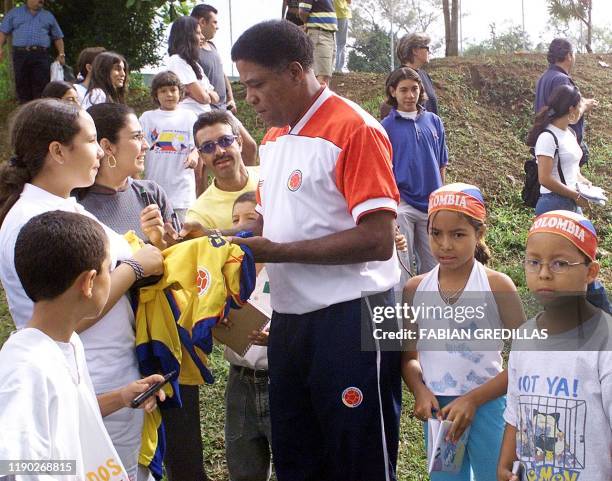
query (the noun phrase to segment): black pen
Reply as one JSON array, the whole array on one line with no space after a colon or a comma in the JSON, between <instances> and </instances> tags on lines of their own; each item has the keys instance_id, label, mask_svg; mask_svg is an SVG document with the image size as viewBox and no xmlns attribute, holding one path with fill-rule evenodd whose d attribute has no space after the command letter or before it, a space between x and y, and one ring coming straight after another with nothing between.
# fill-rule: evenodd
<instances>
[{"instance_id":1,"label":"black pen","mask_svg":"<svg viewBox=\"0 0 612 481\"><path fill-rule=\"evenodd\" d=\"M174 370L164 376L163 377L163 381L160 381L154 384L131 401L130 406L133 408L137 408L147 399L153 395L166 384L170 381L171 378L178 373Z\"/></svg>"}]
</instances>

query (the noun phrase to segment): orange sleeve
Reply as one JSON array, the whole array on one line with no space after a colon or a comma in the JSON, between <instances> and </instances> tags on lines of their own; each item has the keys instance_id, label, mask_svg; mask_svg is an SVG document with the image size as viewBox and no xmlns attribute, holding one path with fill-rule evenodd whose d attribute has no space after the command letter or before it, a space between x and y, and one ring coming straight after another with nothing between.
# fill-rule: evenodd
<instances>
[{"instance_id":1,"label":"orange sleeve","mask_svg":"<svg viewBox=\"0 0 612 481\"><path fill-rule=\"evenodd\" d=\"M396 212L399 201L399 195L392 168L392 148L386 134L375 127L365 124L353 133L343 146L336 165L336 185L347 201L349 211L357 223L362 215L370 211L383 209Z\"/></svg>"}]
</instances>

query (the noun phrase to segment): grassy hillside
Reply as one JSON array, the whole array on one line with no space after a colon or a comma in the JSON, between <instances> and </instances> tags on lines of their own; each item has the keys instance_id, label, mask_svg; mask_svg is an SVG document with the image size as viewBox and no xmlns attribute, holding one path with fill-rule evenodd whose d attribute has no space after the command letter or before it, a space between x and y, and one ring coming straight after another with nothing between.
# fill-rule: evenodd
<instances>
[{"instance_id":1,"label":"grassy hillside","mask_svg":"<svg viewBox=\"0 0 612 481\"><path fill-rule=\"evenodd\" d=\"M544 55L526 55L434 60L428 69L436 87L442 118L446 127L450 160L448 175L450 180L474 183L482 188L488 204L489 214L487 241L494 254L494 267L508 273L520 288L525 289L521 262L528 223L534 212L521 204L522 166L528 152L523 142L532 119L533 93L535 82L547 65ZM599 67L595 56L578 56L574 77L584 96L597 98L601 104L588 118L586 140L591 150L591 163L583 173L601 187L612 190L612 121L612 69ZM202 429L206 437L206 453L211 477L218 480L227 479L224 463L223 440L223 397L227 367L221 356L221 350L217 347L212 357L213 369L219 379L215 385L204 388L202 397L203 409ZM411 411L412 397L406 394L402 422L402 433L398 471L400 480L416 481L426 479L421 426L407 415ZM384 76L373 74L348 74L334 79L333 88L341 94L355 101L377 117L379 104L384 98ZM591 214L600 235L602 274L608 286L612 286L612 255L612 214L609 208L595 208ZM242 87L235 85L240 117L258 141L263 136L264 126L245 102ZM0 159L8 158L6 114L16 106L12 103L0 101ZM0 343L8 334L11 323L4 303L0 297ZM132 92L131 103L140 112L151 107L147 92ZM612 66L612 55L600 57Z\"/></svg>"}]
</instances>

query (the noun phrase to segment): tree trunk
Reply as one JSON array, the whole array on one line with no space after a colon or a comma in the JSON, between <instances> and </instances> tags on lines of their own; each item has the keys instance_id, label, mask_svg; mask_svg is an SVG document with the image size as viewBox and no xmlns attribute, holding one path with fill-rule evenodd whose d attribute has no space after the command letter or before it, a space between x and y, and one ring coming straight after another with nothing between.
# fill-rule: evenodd
<instances>
[{"instance_id":1,"label":"tree trunk","mask_svg":"<svg viewBox=\"0 0 612 481\"><path fill-rule=\"evenodd\" d=\"M451 22L450 15L449 0L442 0L443 12L444 19L445 37L445 56L450 56L449 49L449 44L451 37Z\"/></svg>"},{"instance_id":2,"label":"tree trunk","mask_svg":"<svg viewBox=\"0 0 612 481\"><path fill-rule=\"evenodd\" d=\"M592 0L588 0L587 25L587 39L585 47L588 53L592 53L592 45L591 47L592 39Z\"/></svg>"},{"instance_id":3,"label":"tree trunk","mask_svg":"<svg viewBox=\"0 0 612 481\"><path fill-rule=\"evenodd\" d=\"M459 39L458 38L459 10L458 6L459 4L459 0L452 0L451 15L451 41L449 47L449 56L458 56Z\"/></svg>"},{"instance_id":4,"label":"tree trunk","mask_svg":"<svg viewBox=\"0 0 612 481\"><path fill-rule=\"evenodd\" d=\"M449 0L443 0L442 4L444 16L445 36L445 56L458 56L458 49L459 45L458 36L459 12L459 0L452 0L452 3L449 7Z\"/></svg>"}]
</instances>

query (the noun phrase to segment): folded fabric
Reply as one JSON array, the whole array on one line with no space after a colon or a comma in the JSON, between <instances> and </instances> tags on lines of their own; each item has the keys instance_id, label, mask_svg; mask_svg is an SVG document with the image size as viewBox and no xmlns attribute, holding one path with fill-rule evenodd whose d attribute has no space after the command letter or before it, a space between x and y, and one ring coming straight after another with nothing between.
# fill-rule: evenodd
<instances>
[{"instance_id":1,"label":"folded fabric","mask_svg":"<svg viewBox=\"0 0 612 481\"><path fill-rule=\"evenodd\" d=\"M210 236L182 242L163 251L164 261L164 273L160 282L139 289L136 313L136 352L141 373L146 376L155 373L167 374L172 371L180 372L164 389L167 395L167 400L159 405L161 409L181 407L179 383L195 385L214 382L214 378L207 367L208 355L212 350L212 327L224 317L231 307L240 307L248 300L255 286L255 264L250 250L230 243L222 237ZM148 467L156 479L161 479L165 442L164 430L159 410L146 414L142 436L139 463ZM131 236L130 242L135 252L140 244Z\"/></svg>"}]
</instances>

